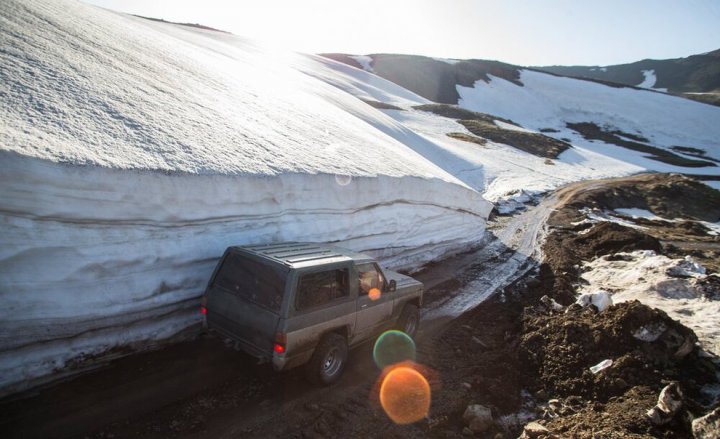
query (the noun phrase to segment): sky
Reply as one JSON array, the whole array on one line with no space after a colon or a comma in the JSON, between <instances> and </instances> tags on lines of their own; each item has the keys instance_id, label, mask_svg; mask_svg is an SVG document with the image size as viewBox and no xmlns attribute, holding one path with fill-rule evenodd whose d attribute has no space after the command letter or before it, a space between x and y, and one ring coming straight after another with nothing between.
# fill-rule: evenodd
<instances>
[{"instance_id":1,"label":"sky","mask_svg":"<svg viewBox=\"0 0 720 439\"><path fill-rule=\"evenodd\" d=\"M472 58L493 59L520 65L610 65L650 59L678 58L720 49L720 1L716 0L448 0L201 0L84 0L109 9L178 22L198 23L301 52L312 53L340 52L353 54L398 53L462 59Z\"/></svg>"}]
</instances>

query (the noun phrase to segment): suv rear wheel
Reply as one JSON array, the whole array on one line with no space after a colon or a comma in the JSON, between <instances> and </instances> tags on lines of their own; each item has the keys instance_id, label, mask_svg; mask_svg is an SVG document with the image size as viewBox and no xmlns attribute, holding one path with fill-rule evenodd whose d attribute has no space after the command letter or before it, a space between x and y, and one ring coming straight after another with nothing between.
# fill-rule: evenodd
<instances>
[{"instance_id":1,"label":"suv rear wheel","mask_svg":"<svg viewBox=\"0 0 720 439\"><path fill-rule=\"evenodd\" d=\"M416 333L419 326L419 311L416 305L410 304L406 304L401 313L397 325L397 329L401 330L411 337L414 337Z\"/></svg>"},{"instance_id":2,"label":"suv rear wheel","mask_svg":"<svg viewBox=\"0 0 720 439\"><path fill-rule=\"evenodd\" d=\"M306 374L308 379L312 382L317 384L328 385L333 383L339 379L344 369L347 360L348 350L346 340L341 335L332 333L324 336L318 344L310 360L306 365Z\"/></svg>"}]
</instances>

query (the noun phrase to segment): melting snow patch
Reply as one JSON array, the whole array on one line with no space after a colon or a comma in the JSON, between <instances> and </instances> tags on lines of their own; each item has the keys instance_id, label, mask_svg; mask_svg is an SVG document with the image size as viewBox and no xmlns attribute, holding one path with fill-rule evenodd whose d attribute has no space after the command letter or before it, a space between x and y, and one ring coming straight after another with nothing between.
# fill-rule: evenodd
<instances>
[{"instance_id":1,"label":"melting snow patch","mask_svg":"<svg viewBox=\"0 0 720 439\"><path fill-rule=\"evenodd\" d=\"M367 55L357 55L355 56L349 56L352 58L356 61L361 65L363 69L369 72L374 72L374 69L372 67L373 58Z\"/></svg>"},{"instance_id":2,"label":"melting snow patch","mask_svg":"<svg viewBox=\"0 0 720 439\"><path fill-rule=\"evenodd\" d=\"M651 88L655 85L657 78L655 74L655 71L651 69L652 70L643 70L642 72L644 76L644 80L639 84L636 86L643 88Z\"/></svg>"},{"instance_id":3,"label":"melting snow patch","mask_svg":"<svg viewBox=\"0 0 720 439\"><path fill-rule=\"evenodd\" d=\"M501 198L496 201L495 208L499 215L508 215L520 210L526 209L526 204L536 204L540 197L540 193L536 192L526 191L521 189L511 193L504 198Z\"/></svg>"},{"instance_id":4,"label":"melting snow patch","mask_svg":"<svg viewBox=\"0 0 720 439\"><path fill-rule=\"evenodd\" d=\"M462 60L455 59L439 58L433 58L434 60L447 63L450 64L455 64L461 62Z\"/></svg>"},{"instance_id":5,"label":"melting snow patch","mask_svg":"<svg viewBox=\"0 0 720 439\"><path fill-rule=\"evenodd\" d=\"M580 294L603 289L610 292L614 303L637 300L649 306L661 309L673 318L694 330L704 348L715 353L720 352L720 303L708 288L715 289L716 276L704 274L704 268L690 259L673 259L647 251L637 251L604 256L584 264L582 279L588 283L580 288ZM651 338L659 328L647 328L636 333L636 337Z\"/></svg>"},{"instance_id":6,"label":"melting snow patch","mask_svg":"<svg viewBox=\"0 0 720 439\"><path fill-rule=\"evenodd\" d=\"M596 209L586 207L578 211L587 217L581 221L573 222L572 225L593 224L601 222L613 222L628 227L642 230L647 228L642 226L638 225L633 222L613 215L607 212Z\"/></svg>"},{"instance_id":7,"label":"melting snow patch","mask_svg":"<svg viewBox=\"0 0 720 439\"><path fill-rule=\"evenodd\" d=\"M635 208L618 208L613 210L621 215L630 217L635 218L642 218L652 220L667 221L671 221L664 218L657 216L653 213L645 209Z\"/></svg>"}]
</instances>

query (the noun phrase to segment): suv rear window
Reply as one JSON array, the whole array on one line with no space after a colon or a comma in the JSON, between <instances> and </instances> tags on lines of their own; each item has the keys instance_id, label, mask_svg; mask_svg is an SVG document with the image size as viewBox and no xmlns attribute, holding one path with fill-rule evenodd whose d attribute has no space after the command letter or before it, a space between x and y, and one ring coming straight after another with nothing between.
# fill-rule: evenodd
<instances>
[{"instance_id":1,"label":"suv rear window","mask_svg":"<svg viewBox=\"0 0 720 439\"><path fill-rule=\"evenodd\" d=\"M298 282L296 308L301 311L323 305L341 297L345 297L349 295L348 275L348 269L341 270L332 270L320 272L302 274Z\"/></svg>"},{"instance_id":2,"label":"suv rear window","mask_svg":"<svg viewBox=\"0 0 720 439\"><path fill-rule=\"evenodd\" d=\"M235 293L249 301L274 311L279 311L283 297L287 275L287 271L278 266L263 264L254 260L235 253L228 253L214 280L213 285Z\"/></svg>"}]
</instances>

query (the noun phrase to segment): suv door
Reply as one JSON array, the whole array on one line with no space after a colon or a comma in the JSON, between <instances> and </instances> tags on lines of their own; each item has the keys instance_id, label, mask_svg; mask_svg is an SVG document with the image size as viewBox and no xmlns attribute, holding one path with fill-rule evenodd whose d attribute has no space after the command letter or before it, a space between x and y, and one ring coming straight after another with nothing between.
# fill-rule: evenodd
<instances>
[{"instance_id":1,"label":"suv door","mask_svg":"<svg viewBox=\"0 0 720 439\"><path fill-rule=\"evenodd\" d=\"M326 331L341 327L348 328L351 332L354 325L353 315L355 308L355 300L356 288L350 284L350 274L351 268L349 263L345 263L302 270L296 274L296 283L295 294L290 304L289 317L282 328L286 332L289 356L298 355L312 351L320 338Z\"/></svg>"},{"instance_id":2,"label":"suv door","mask_svg":"<svg viewBox=\"0 0 720 439\"><path fill-rule=\"evenodd\" d=\"M388 293L387 282L383 273L376 263L368 262L370 263L360 263L355 266L358 276L358 288L357 311L356 330L358 338L366 338L381 327L384 324L389 322L392 316L393 302L392 294Z\"/></svg>"}]
</instances>

